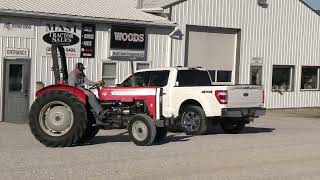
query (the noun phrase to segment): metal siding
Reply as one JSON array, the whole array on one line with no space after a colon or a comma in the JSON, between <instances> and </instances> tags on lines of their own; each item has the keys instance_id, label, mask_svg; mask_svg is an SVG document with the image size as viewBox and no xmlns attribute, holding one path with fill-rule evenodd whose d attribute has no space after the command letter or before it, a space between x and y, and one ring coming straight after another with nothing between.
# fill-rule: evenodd
<instances>
[{"instance_id":1,"label":"metal siding","mask_svg":"<svg viewBox=\"0 0 320 180\"><path fill-rule=\"evenodd\" d=\"M170 37L169 39L168 34L170 34L170 30L168 29L160 29L151 28L147 29L147 36L148 34L147 42L146 47L147 45L147 61L150 62L151 68L171 67L170 66L168 59L168 53L170 54L171 49L170 51L169 45Z\"/></svg>"},{"instance_id":2,"label":"metal siding","mask_svg":"<svg viewBox=\"0 0 320 180\"><path fill-rule=\"evenodd\" d=\"M240 65L240 83L245 84L249 83L250 69L250 59L253 57L264 57L263 76L263 80L266 90L266 108L294 108L320 106L320 91L300 91L301 73L301 66L305 65L316 66L320 66L320 52L318 51L320 44L318 29L320 22L320 17L298 0L268 0L269 7L265 9L258 6L256 0L248 0L244 1L234 0L189 0L172 7L172 21L176 22L185 36L186 33L186 25L193 25L219 27L236 28L241 29ZM272 80L272 66L277 64L280 65L295 65L294 82L294 92L287 92L282 96L277 93L271 92ZM185 43L185 37L181 40L172 40L173 51L172 54L172 66L184 65Z\"/></svg>"}]
</instances>

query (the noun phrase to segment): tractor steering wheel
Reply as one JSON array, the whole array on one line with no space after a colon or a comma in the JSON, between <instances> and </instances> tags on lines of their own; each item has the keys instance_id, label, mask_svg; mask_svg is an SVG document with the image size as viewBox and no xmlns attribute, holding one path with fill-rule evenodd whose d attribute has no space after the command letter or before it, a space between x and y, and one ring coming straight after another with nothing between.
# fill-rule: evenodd
<instances>
[{"instance_id":1,"label":"tractor steering wheel","mask_svg":"<svg viewBox=\"0 0 320 180\"><path fill-rule=\"evenodd\" d=\"M103 85L103 81L102 83L94 85L89 88L89 90L96 89L99 91L100 91L100 89Z\"/></svg>"}]
</instances>

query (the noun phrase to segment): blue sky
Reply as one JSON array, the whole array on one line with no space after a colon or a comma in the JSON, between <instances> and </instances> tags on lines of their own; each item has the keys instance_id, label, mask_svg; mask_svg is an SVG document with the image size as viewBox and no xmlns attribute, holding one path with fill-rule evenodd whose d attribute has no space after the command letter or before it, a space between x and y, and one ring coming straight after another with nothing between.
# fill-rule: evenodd
<instances>
[{"instance_id":1,"label":"blue sky","mask_svg":"<svg viewBox=\"0 0 320 180\"><path fill-rule=\"evenodd\" d=\"M304 0L305 2L315 9L319 10L320 8L320 0Z\"/></svg>"}]
</instances>

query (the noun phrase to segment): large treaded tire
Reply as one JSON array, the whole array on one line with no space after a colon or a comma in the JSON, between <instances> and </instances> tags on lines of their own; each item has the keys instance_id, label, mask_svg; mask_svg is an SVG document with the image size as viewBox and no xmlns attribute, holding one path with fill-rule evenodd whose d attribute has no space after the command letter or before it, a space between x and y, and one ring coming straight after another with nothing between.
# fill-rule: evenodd
<instances>
[{"instance_id":1,"label":"large treaded tire","mask_svg":"<svg viewBox=\"0 0 320 180\"><path fill-rule=\"evenodd\" d=\"M157 132L155 124L151 118L148 115L144 114L138 114L134 116L133 116L129 122L128 130L130 138L136 145L141 146L148 146L152 144L154 142L156 135ZM141 138L137 138L140 134Z\"/></svg>"},{"instance_id":2,"label":"large treaded tire","mask_svg":"<svg viewBox=\"0 0 320 180\"><path fill-rule=\"evenodd\" d=\"M96 135L99 131L99 128L96 126L93 125L97 122L96 121L93 114L91 112L87 111L88 117L88 119L85 131L84 133L77 143L80 144L84 144L90 142Z\"/></svg>"},{"instance_id":3,"label":"large treaded tire","mask_svg":"<svg viewBox=\"0 0 320 180\"><path fill-rule=\"evenodd\" d=\"M167 132L168 132L166 127L156 127L157 130L156 135L154 142L155 143L159 143L163 142L163 141L165 138L167 134Z\"/></svg>"},{"instance_id":4,"label":"large treaded tire","mask_svg":"<svg viewBox=\"0 0 320 180\"><path fill-rule=\"evenodd\" d=\"M201 107L197 106L188 106L183 110L182 115L180 121L181 126L184 130L187 135L203 135L207 133L208 127L208 122L204 111ZM194 114L199 117L199 125L198 123L199 128L192 130L188 130L188 126L187 128L185 121L184 123L186 116L191 113L192 114Z\"/></svg>"},{"instance_id":5,"label":"large treaded tire","mask_svg":"<svg viewBox=\"0 0 320 180\"><path fill-rule=\"evenodd\" d=\"M241 133L244 128L245 128L246 122L244 121L236 121L226 120L222 120L224 121L220 122L220 125L224 132L230 134L237 134Z\"/></svg>"},{"instance_id":6,"label":"large treaded tire","mask_svg":"<svg viewBox=\"0 0 320 180\"><path fill-rule=\"evenodd\" d=\"M79 101L78 97L66 91L60 90L54 90L50 91L39 97L38 97L32 105L29 115L29 125L32 133L37 140L38 140L43 144L49 147L66 147L71 146L76 143L83 135L85 131L87 123L87 114L85 106L82 102ZM68 105L71 109L73 116L74 121L69 131L65 134L61 136L52 136L45 132L41 127L39 118L42 108L49 103L55 101L59 101L64 103Z\"/></svg>"}]
</instances>

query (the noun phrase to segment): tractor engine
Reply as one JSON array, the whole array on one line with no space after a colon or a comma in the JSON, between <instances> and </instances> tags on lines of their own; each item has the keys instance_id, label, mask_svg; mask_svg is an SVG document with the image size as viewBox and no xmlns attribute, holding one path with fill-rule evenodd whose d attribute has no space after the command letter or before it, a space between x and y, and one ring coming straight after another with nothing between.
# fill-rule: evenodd
<instances>
[{"instance_id":1,"label":"tractor engine","mask_svg":"<svg viewBox=\"0 0 320 180\"><path fill-rule=\"evenodd\" d=\"M108 117L107 117L103 120L102 121L107 124L112 126L112 128L124 128L128 126L128 121L135 115L140 113L144 114L148 114L148 110L146 105L144 101L140 100L136 100L138 101L131 102L111 101L102 101L101 104L103 108L103 109L107 109L109 110Z\"/></svg>"}]
</instances>

